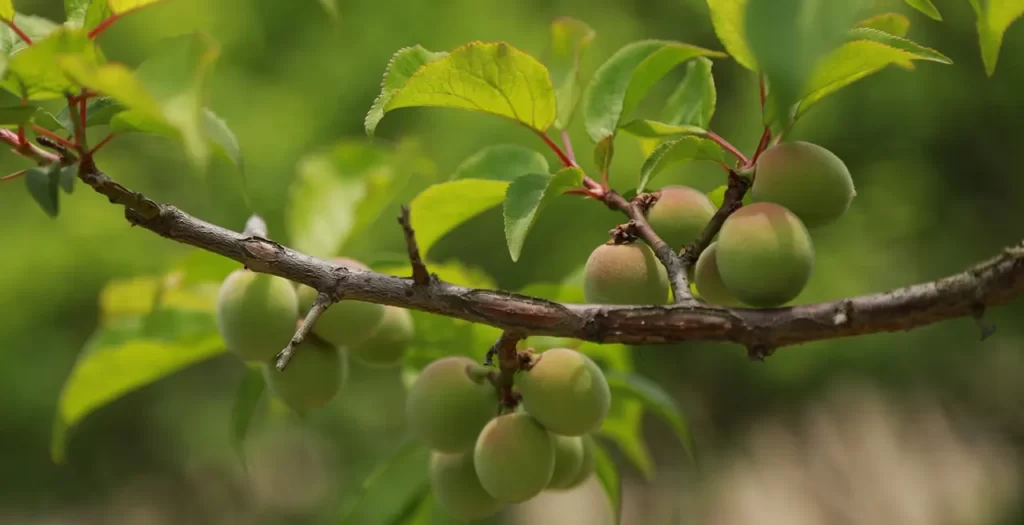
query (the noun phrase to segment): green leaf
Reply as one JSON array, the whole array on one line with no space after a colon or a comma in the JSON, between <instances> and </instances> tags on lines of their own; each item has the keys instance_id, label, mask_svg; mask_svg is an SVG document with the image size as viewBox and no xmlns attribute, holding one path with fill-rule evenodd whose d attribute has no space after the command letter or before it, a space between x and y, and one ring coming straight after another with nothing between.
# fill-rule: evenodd
<instances>
[{"instance_id":1,"label":"green leaf","mask_svg":"<svg viewBox=\"0 0 1024 525\"><path fill-rule=\"evenodd\" d=\"M89 31L95 28L112 14L108 4L107 0L64 0L66 14L68 23L71 27L82 28L87 31Z\"/></svg>"},{"instance_id":2,"label":"green leaf","mask_svg":"<svg viewBox=\"0 0 1024 525\"><path fill-rule=\"evenodd\" d=\"M707 194L708 197L714 205L716 209L720 208L724 202L725 194L728 188L728 185L721 185Z\"/></svg>"},{"instance_id":3,"label":"green leaf","mask_svg":"<svg viewBox=\"0 0 1024 525\"><path fill-rule=\"evenodd\" d=\"M1024 15L1024 0L969 0L977 17L976 25L979 36L981 52L987 75L991 77L995 72L1005 33L1011 24Z\"/></svg>"},{"instance_id":4,"label":"green leaf","mask_svg":"<svg viewBox=\"0 0 1024 525\"><path fill-rule=\"evenodd\" d=\"M664 122L675 125L688 125L707 129L714 114L717 102L717 93L712 72L713 61L704 57L700 57L687 63L687 71L684 79L669 98L662 113Z\"/></svg>"},{"instance_id":5,"label":"green leaf","mask_svg":"<svg viewBox=\"0 0 1024 525\"><path fill-rule=\"evenodd\" d=\"M900 37L905 37L910 28L910 19L903 15L898 13L883 13L864 20L858 23L856 27L861 28L869 28L878 30L893 35Z\"/></svg>"},{"instance_id":6,"label":"green leaf","mask_svg":"<svg viewBox=\"0 0 1024 525\"><path fill-rule=\"evenodd\" d=\"M424 255L428 254L432 245L447 233L459 225L500 204L504 199L506 191L510 183L506 181L471 179L462 179L430 186L414 198L410 205L412 225L416 232L419 248Z\"/></svg>"},{"instance_id":7,"label":"green leaf","mask_svg":"<svg viewBox=\"0 0 1024 525\"><path fill-rule=\"evenodd\" d=\"M906 64L917 59L951 65L951 60L938 52L924 47L905 39L870 28L859 28L851 31L850 36L853 41L848 42L827 56L817 67L811 78L800 103L797 115L802 115L812 106L827 96L850 84L877 72L892 64Z\"/></svg>"},{"instance_id":8,"label":"green leaf","mask_svg":"<svg viewBox=\"0 0 1024 525\"><path fill-rule=\"evenodd\" d=\"M259 367L247 365L234 399L231 415L232 420L231 435L231 443L243 466L247 464L244 449L244 442L264 391L265 386L263 374Z\"/></svg>"},{"instance_id":9,"label":"green leaf","mask_svg":"<svg viewBox=\"0 0 1024 525\"><path fill-rule=\"evenodd\" d=\"M543 209L553 200L567 190L582 187L584 172L578 168L565 168L552 175L544 173L533 173L520 176L508 186L504 202L504 218L505 234L512 261L518 261L527 235Z\"/></svg>"},{"instance_id":10,"label":"green leaf","mask_svg":"<svg viewBox=\"0 0 1024 525\"><path fill-rule=\"evenodd\" d=\"M212 145L214 146L213 151L233 164L238 170L243 170L244 165L240 147L237 138L226 122L209 109L203 109L203 123L204 133Z\"/></svg>"},{"instance_id":11,"label":"green leaf","mask_svg":"<svg viewBox=\"0 0 1024 525\"><path fill-rule=\"evenodd\" d=\"M756 61L746 39L746 9L748 0L707 0L713 27L718 38L729 54L741 65L750 70L757 71Z\"/></svg>"},{"instance_id":12,"label":"green leaf","mask_svg":"<svg viewBox=\"0 0 1024 525\"><path fill-rule=\"evenodd\" d=\"M119 113L123 112L126 108L111 97L99 97L90 101L87 106L86 119L85 126L90 127L104 125L108 125L113 117ZM73 132L73 123L68 109L66 105L56 118L62 128L70 132Z\"/></svg>"},{"instance_id":13,"label":"green leaf","mask_svg":"<svg viewBox=\"0 0 1024 525\"><path fill-rule=\"evenodd\" d=\"M935 20L940 21L942 20L942 16L931 0L905 0L907 4Z\"/></svg>"},{"instance_id":14,"label":"green leaf","mask_svg":"<svg viewBox=\"0 0 1024 525\"><path fill-rule=\"evenodd\" d=\"M7 128L16 128L20 125L24 124L34 116L38 110L37 106L25 105L20 106L8 107L0 108L0 127Z\"/></svg>"},{"instance_id":15,"label":"green leaf","mask_svg":"<svg viewBox=\"0 0 1024 525\"><path fill-rule=\"evenodd\" d=\"M657 121L642 119L638 119L630 122L622 126L621 129L635 136L650 138L661 138L677 136L705 136L707 132L706 129L691 125L674 125Z\"/></svg>"},{"instance_id":16,"label":"green leaf","mask_svg":"<svg viewBox=\"0 0 1024 525\"><path fill-rule=\"evenodd\" d=\"M116 14L123 14L127 12L154 4L161 0L106 0L112 12Z\"/></svg>"},{"instance_id":17,"label":"green leaf","mask_svg":"<svg viewBox=\"0 0 1024 525\"><path fill-rule=\"evenodd\" d=\"M693 436L686 421L685 417L673 398L658 384L638 374L611 373L606 375L613 397L618 396L639 401L646 408L657 414L669 424L682 444L687 455L691 462L696 462L696 448Z\"/></svg>"},{"instance_id":18,"label":"green leaf","mask_svg":"<svg viewBox=\"0 0 1024 525\"><path fill-rule=\"evenodd\" d=\"M9 60L7 66L7 75L2 85L11 92L29 99L43 99L62 98L67 94L76 91L76 84L66 76L60 66L62 59L73 58L86 64L95 65L103 61L98 46L83 32L70 29L59 29L45 38L14 54Z\"/></svg>"},{"instance_id":19,"label":"green leaf","mask_svg":"<svg viewBox=\"0 0 1024 525\"><path fill-rule=\"evenodd\" d=\"M73 194L74 189L77 178L79 165L75 163L60 168L59 177L59 183L64 192L68 194Z\"/></svg>"},{"instance_id":20,"label":"green leaf","mask_svg":"<svg viewBox=\"0 0 1024 525\"><path fill-rule=\"evenodd\" d=\"M595 31L585 23L573 18L561 17L554 20L551 26L550 54L547 64L556 93L557 105L557 116L554 124L557 129L566 129L570 124L581 95L580 76L580 65L583 55L589 48L596 35Z\"/></svg>"},{"instance_id":21,"label":"green leaf","mask_svg":"<svg viewBox=\"0 0 1024 525\"><path fill-rule=\"evenodd\" d=\"M412 75L428 63L446 57L448 52L432 52L418 45L401 49L392 56L386 68L381 87L381 92L375 100L365 119L364 125L368 134L373 135L375 128L384 115L386 108L393 96L404 88Z\"/></svg>"},{"instance_id":22,"label":"green leaf","mask_svg":"<svg viewBox=\"0 0 1024 525\"><path fill-rule=\"evenodd\" d=\"M431 451L419 442L412 439L406 439L393 456L384 461L369 475L360 488L353 504L344 510L340 521L342 525L390 525L409 513L409 509L417 506L429 489L429 480L428 467Z\"/></svg>"},{"instance_id":23,"label":"green leaf","mask_svg":"<svg viewBox=\"0 0 1024 525\"><path fill-rule=\"evenodd\" d=\"M286 214L288 235L291 247L315 256L324 258L336 256L355 226L358 206L367 194L367 175L386 169L383 151L368 144L354 141L338 143L331 151L310 155L300 161L298 168L298 175L290 190Z\"/></svg>"},{"instance_id":24,"label":"green leaf","mask_svg":"<svg viewBox=\"0 0 1024 525\"><path fill-rule=\"evenodd\" d=\"M41 41L61 27L61 25L44 17L15 13L18 27L34 42ZM0 61L0 67L4 62L4 58L28 47L21 37L5 24L0 24Z\"/></svg>"},{"instance_id":25,"label":"green leaf","mask_svg":"<svg viewBox=\"0 0 1024 525\"><path fill-rule=\"evenodd\" d=\"M667 167L675 164L699 160L713 161L721 164L725 163L722 149L718 144L710 140L696 137L688 136L666 142L658 146L642 166L638 187L638 192L643 192L650 181L658 174Z\"/></svg>"},{"instance_id":26,"label":"green leaf","mask_svg":"<svg viewBox=\"0 0 1024 525\"><path fill-rule=\"evenodd\" d=\"M749 0L746 15L746 34L747 40L770 87L769 94L776 107L785 110L768 113L773 117L779 113L788 114L788 110L796 104L818 60L843 43L847 31L856 23L855 17L864 0L846 0L839 2L832 0Z\"/></svg>"},{"instance_id":27,"label":"green leaf","mask_svg":"<svg viewBox=\"0 0 1024 525\"><path fill-rule=\"evenodd\" d=\"M682 43L662 40L648 40L631 43L620 49L598 69L583 96L583 113L587 131L594 142L598 142L607 136L614 135L620 124L636 107L652 86L666 74L680 64L699 56L726 56L721 53Z\"/></svg>"},{"instance_id":28,"label":"green leaf","mask_svg":"<svg viewBox=\"0 0 1024 525\"><path fill-rule=\"evenodd\" d=\"M45 167L34 167L26 170L25 178L27 189L33 198L50 217L57 217L59 213L59 200L60 168L59 161Z\"/></svg>"},{"instance_id":29,"label":"green leaf","mask_svg":"<svg viewBox=\"0 0 1024 525\"><path fill-rule=\"evenodd\" d=\"M217 287L213 286L205 289L202 295L205 309L187 309L178 305L170 306L167 298L163 299L162 305L146 314L123 314L113 317L109 311L103 312L105 319L101 327L90 339L75 364L61 391L51 444L51 453L55 462L63 464L69 429L93 411L131 392L194 364L223 353L223 343L217 328L212 306L215 302ZM128 302L137 302L135 296L123 296ZM106 294L108 302L116 302L117 297Z\"/></svg>"},{"instance_id":30,"label":"green leaf","mask_svg":"<svg viewBox=\"0 0 1024 525\"><path fill-rule=\"evenodd\" d=\"M603 177L607 175L614 157L614 136L609 136L596 143L594 151L594 160L599 172Z\"/></svg>"},{"instance_id":31,"label":"green leaf","mask_svg":"<svg viewBox=\"0 0 1024 525\"><path fill-rule=\"evenodd\" d=\"M515 145L499 144L487 147L464 160L456 169L450 179L475 179L512 181L522 175L530 173L550 173L549 165L544 155L532 149Z\"/></svg>"},{"instance_id":32,"label":"green leaf","mask_svg":"<svg viewBox=\"0 0 1024 525\"><path fill-rule=\"evenodd\" d=\"M15 15L15 10L13 6L13 0L0 0L0 19L8 21L12 21Z\"/></svg>"},{"instance_id":33,"label":"green leaf","mask_svg":"<svg viewBox=\"0 0 1024 525\"><path fill-rule=\"evenodd\" d=\"M614 517L615 524L621 523L622 513L622 508L621 504L622 492L620 478L618 470L614 462L604 446L595 440L594 447L595 467L596 475L606 495Z\"/></svg>"},{"instance_id":34,"label":"green leaf","mask_svg":"<svg viewBox=\"0 0 1024 525\"><path fill-rule=\"evenodd\" d=\"M413 107L434 107L457 108L486 113L513 120L540 132L545 131L556 119L556 97L547 69L534 58L503 42L491 43L474 42L458 48L442 58L425 63L411 75L397 89L388 89L393 79L390 70L385 77L385 87L366 120L366 132L372 135L382 115L395 109ZM400 80L403 75L396 75L394 80Z\"/></svg>"}]
</instances>

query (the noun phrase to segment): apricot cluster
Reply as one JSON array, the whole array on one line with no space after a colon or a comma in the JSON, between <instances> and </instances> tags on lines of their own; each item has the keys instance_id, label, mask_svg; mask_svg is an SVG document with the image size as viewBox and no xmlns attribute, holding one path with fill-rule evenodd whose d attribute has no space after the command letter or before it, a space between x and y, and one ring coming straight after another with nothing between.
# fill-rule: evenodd
<instances>
[{"instance_id":1,"label":"apricot cluster","mask_svg":"<svg viewBox=\"0 0 1024 525\"><path fill-rule=\"evenodd\" d=\"M311 332L317 337L309 338L293 355L284 371L278 370L275 365L277 355L289 344L304 316L315 300L318 291L306 286L297 286L284 278L242 269L231 273L221 284L216 309L218 326L227 350L245 362L260 366L266 383L273 394L292 409L300 411L322 407L334 399L347 380L350 356L370 366L393 366L398 364L414 336L412 317L408 311L400 308L355 301L341 301L331 306L319 317ZM346 258L336 258L332 262L349 268L368 269L361 262Z\"/></svg>"},{"instance_id":2,"label":"apricot cluster","mask_svg":"<svg viewBox=\"0 0 1024 525\"><path fill-rule=\"evenodd\" d=\"M592 433L599 429L609 410L610 390L602 371L590 358L572 349L556 348L533 356L527 369L516 374L514 383L522 402L515 410L502 414L498 391L492 383L491 371L462 356L444 357L425 367L408 392L407 417L412 434L433 449L429 467L432 488L439 504L454 516L468 521L494 515L507 504L524 502L547 490L571 489L583 483L594 471L594 443Z\"/></svg>"}]
</instances>

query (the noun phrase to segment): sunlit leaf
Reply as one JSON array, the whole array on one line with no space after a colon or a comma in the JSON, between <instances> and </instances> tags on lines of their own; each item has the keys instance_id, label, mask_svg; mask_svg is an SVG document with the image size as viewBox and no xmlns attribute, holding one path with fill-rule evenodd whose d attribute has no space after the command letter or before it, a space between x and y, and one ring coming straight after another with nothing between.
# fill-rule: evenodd
<instances>
[{"instance_id":1,"label":"sunlit leaf","mask_svg":"<svg viewBox=\"0 0 1024 525\"><path fill-rule=\"evenodd\" d=\"M1024 15L1024 0L969 0L977 17L976 25L979 36L981 52L987 75L991 77L996 69L1000 52L1005 34L1009 26Z\"/></svg>"},{"instance_id":2,"label":"sunlit leaf","mask_svg":"<svg viewBox=\"0 0 1024 525\"><path fill-rule=\"evenodd\" d=\"M910 19L903 15L898 13L883 13L861 21L857 25L858 28L869 28L878 30L899 37L905 37L910 28Z\"/></svg>"},{"instance_id":3,"label":"sunlit leaf","mask_svg":"<svg viewBox=\"0 0 1024 525\"><path fill-rule=\"evenodd\" d=\"M708 128L715 111L717 102L717 93L712 72L712 61L704 57L700 57L687 63L687 71L683 80L669 98L662 112L662 121L673 125L694 126L698 128Z\"/></svg>"},{"instance_id":4,"label":"sunlit leaf","mask_svg":"<svg viewBox=\"0 0 1024 525\"><path fill-rule=\"evenodd\" d=\"M247 365L245 371L235 395L231 413L232 422L231 431L231 444L243 465L247 464L244 449L244 443L265 388L264 377L260 367L252 365Z\"/></svg>"},{"instance_id":5,"label":"sunlit leaf","mask_svg":"<svg viewBox=\"0 0 1024 525\"><path fill-rule=\"evenodd\" d=\"M480 179L512 181L522 175L530 173L549 173L549 165L545 157L538 151L517 145L499 144L487 147L464 160L456 169L451 179Z\"/></svg>"},{"instance_id":6,"label":"sunlit leaf","mask_svg":"<svg viewBox=\"0 0 1024 525\"><path fill-rule=\"evenodd\" d=\"M49 19L40 16L28 15L21 13L15 13L17 27L34 42L39 42L63 26ZM22 37L6 24L0 23L0 55L0 66L6 57L27 47Z\"/></svg>"},{"instance_id":7,"label":"sunlit leaf","mask_svg":"<svg viewBox=\"0 0 1024 525\"><path fill-rule=\"evenodd\" d=\"M721 207L724 201L725 196L728 186L722 185L711 191L707 193L708 198L712 202L716 209Z\"/></svg>"},{"instance_id":8,"label":"sunlit leaf","mask_svg":"<svg viewBox=\"0 0 1024 525\"><path fill-rule=\"evenodd\" d=\"M621 523L622 509L621 503L622 495L622 491L620 477L617 467L609 454L601 444L595 440L594 446L595 466L595 473L606 495L614 517L614 523Z\"/></svg>"},{"instance_id":9,"label":"sunlit leaf","mask_svg":"<svg viewBox=\"0 0 1024 525\"><path fill-rule=\"evenodd\" d=\"M512 261L518 261L527 235L543 209L553 200L567 190L582 187L584 172L578 168L565 168L552 175L544 173L532 173L520 176L508 186L504 202L504 218L505 234Z\"/></svg>"},{"instance_id":10,"label":"sunlit leaf","mask_svg":"<svg viewBox=\"0 0 1024 525\"><path fill-rule=\"evenodd\" d=\"M660 138L691 135L694 136L703 136L707 133L706 129L691 125L674 125L657 121L643 119L639 119L629 122L621 127L622 130L638 137L655 138Z\"/></svg>"},{"instance_id":11,"label":"sunlit leaf","mask_svg":"<svg viewBox=\"0 0 1024 525\"><path fill-rule=\"evenodd\" d=\"M418 441L408 438L399 447L395 454L381 462L362 484L352 504L343 511L340 523L344 525L390 525L408 513L410 507L418 504L429 489L428 465L431 451Z\"/></svg>"},{"instance_id":12,"label":"sunlit leaf","mask_svg":"<svg viewBox=\"0 0 1024 525\"><path fill-rule=\"evenodd\" d=\"M569 126L581 94L581 88L579 75L580 63L584 54L590 46L596 35L595 31L585 23L574 18L560 17L553 21L551 29L550 54L546 62L556 91L557 105L557 115L554 125L561 130Z\"/></svg>"},{"instance_id":13,"label":"sunlit leaf","mask_svg":"<svg viewBox=\"0 0 1024 525\"><path fill-rule=\"evenodd\" d=\"M407 79L399 89L389 89L390 74L385 77L385 87L380 97L387 95L387 101L375 103L374 108L380 108L379 114L372 109L366 120L366 130L371 136L383 114L396 109L414 107L434 107L457 108L486 113L513 120L538 131L544 131L554 122L556 115L555 92L547 69L534 58L503 42L489 43L474 42L458 48L442 58L425 63Z\"/></svg>"},{"instance_id":14,"label":"sunlit leaf","mask_svg":"<svg viewBox=\"0 0 1024 525\"><path fill-rule=\"evenodd\" d=\"M711 140L690 136L680 138L660 144L642 166L637 190L642 192L653 178L667 167L676 164L699 160L711 161L724 164L724 158L722 148L716 143Z\"/></svg>"},{"instance_id":15,"label":"sunlit leaf","mask_svg":"<svg viewBox=\"0 0 1024 525\"><path fill-rule=\"evenodd\" d=\"M421 46L417 45L401 49L394 54L387 65L381 86L381 91L365 118L365 125L367 133L372 135L377 125L384 115L386 108L393 96L404 88L412 75L427 63L443 58L449 54L445 52L431 52Z\"/></svg>"},{"instance_id":16,"label":"sunlit leaf","mask_svg":"<svg viewBox=\"0 0 1024 525\"><path fill-rule=\"evenodd\" d=\"M718 38L729 54L740 64L750 70L757 70L756 61L746 39L745 21L747 0L707 0L713 27Z\"/></svg>"},{"instance_id":17,"label":"sunlit leaf","mask_svg":"<svg viewBox=\"0 0 1024 525\"><path fill-rule=\"evenodd\" d=\"M76 92L77 85L65 75L60 65L62 59L73 58L87 64L97 65L103 60L97 46L84 32L68 29L59 29L47 37L16 53L8 60L6 77L3 82L4 87L14 93L32 99L44 99L61 98L70 93Z\"/></svg>"},{"instance_id":18,"label":"sunlit leaf","mask_svg":"<svg viewBox=\"0 0 1024 525\"><path fill-rule=\"evenodd\" d=\"M161 0L106 0L111 10L117 14L122 14L126 12L148 6L156 3Z\"/></svg>"},{"instance_id":19,"label":"sunlit leaf","mask_svg":"<svg viewBox=\"0 0 1024 525\"><path fill-rule=\"evenodd\" d=\"M620 125L632 112L654 84L675 67L691 59L702 56L726 56L721 53L678 42L655 40L648 40L631 43L620 49L598 69L583 96L583 113L588 134L596 142L614 134Z\"/></svg>"},{"instance_id":20,"label":"sunlit leaf","mask_svg":"<svg viewBox=\"0 0 1024 525\"><path fill-rule=\"evenodd\" d=\"M0 19L10 21L14 18L15 14L15 10L13 4L13 0L0 0Z\"/></svg>"},{"instance_id":21,"label":"sunlit leaf","mask_svg":"<svg viewBox=\"0 0 1024 525\"><path fill-rule=\"evenodd\" d=\"M433 244L452 229L489 209L501 204L510 183L505 181L470 179L462 179L430 186L414 198L410 206L410 211L413 227L416 231L419 248L423 254L428 254Z\"/></svg>"},{"instance_id":22,"label":"sunlit leaf","mask_svg":"<svg viewBox=\"0 0 1024 525\"><path fill-rule=\"evenodd\" d=\"M691 461L696 461L696 446L685 417L675 401L661 386L643 376L635 374L609 373L607 377L613 398L617 396L638 400L646 408L658 415L668 423L682 444L687 455Z\"/></svg>"},{"instance_id":23,"label":"sunlit leaf","mask_svg":"<svg viewBox=\"0 0 1024 525\"><path fill-rule=\"evenodd\" d=\"M942 16L931 0L905 0L907 4L935 20L940 21L942 20Z\"/></svg>"}]
</instances>

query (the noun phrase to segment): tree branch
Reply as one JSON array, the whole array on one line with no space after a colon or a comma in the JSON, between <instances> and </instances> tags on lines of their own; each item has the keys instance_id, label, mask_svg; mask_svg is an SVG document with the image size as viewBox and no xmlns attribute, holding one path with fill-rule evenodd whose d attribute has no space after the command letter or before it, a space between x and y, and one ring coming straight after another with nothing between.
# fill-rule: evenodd
<instances>
[{"instance_id":1,"label":"tree branch","mask_svg":"<svg viewBox=\"0 0 1024 525\"><path fill-rule=\"evenodd\" d=\"M315 324L319 318L334 302L328 294L320 292L309 311L299 326L295 334L284 349L276 355L276 368L280 371L284 371L297 349L305 340L310 334Z\"/></svg>"},{"instance_id":2,"label":"tree branch","mask_svg":"<svg viewBox=\"0 0 1024 525\"><path fill-rule=\"evenodd\" d=\"M702 341L729 341L746 346L755 355L770 355L775 348L812 341L875 333L903 331L955 318L975 315L980 308L1003 304L1024 293L1024 242L1005 249L998 256L952 276L883 293L821 303L773 309L729 309L699 303L665 306L613 306L564 304L499 290L470 289L434 279L429 286L419 286L409 279L335 265L262 238L248 236L202 221L172 206L153 201L114 182L85 161L79 178L112 201L123 206L128 221L175 241L193 246L236 260L252 270L277 275L314 288L333 297L397 306L494 326L514 333L566 337L602 343L657 344Z\"/></svg>"},{"instance_id":3,"label":"tree branch","mask_svg":"<svg viewBox=\"0 0 1024 525\"><path fill-rule=\"evenodd\" d=\"M703 231L694 242L684 248L681 257L687 267L696 263L701 254L711 243L714 238L719 232L726 219L742 206L742 201L751 184L750 179L737 175L735 171L730 170L727 189L724 197L722 206L718 209Z\"/></svg>"}]
</instances>

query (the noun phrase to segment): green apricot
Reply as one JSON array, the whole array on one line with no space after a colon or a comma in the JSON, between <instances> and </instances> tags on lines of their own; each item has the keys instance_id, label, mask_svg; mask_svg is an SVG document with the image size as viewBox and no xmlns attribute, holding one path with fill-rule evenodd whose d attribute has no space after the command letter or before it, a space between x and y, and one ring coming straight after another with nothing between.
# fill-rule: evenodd
<instances>
[{"instance_id":1,"label":"green apricot","mask_svg":"<svg viewBox=\"0 0 1024 525\"><path fill-rule=\"evenodd\" d=\"M668 301L669 287L667 272L648 246L640 242L628 244L614 245L605 244L598 247L592 252L585 265L584 272L584 295L587 302L597 304L618 304L622 305L637 304L664 304Z\"/></svg>"},{"instance_id":2,"label":"green apricot","mask_svg":"<svg viewBox=\"0 0 1024 525\"><path fill-rule=\"evenodd\" d=\"M696 270L693 279L697 289L703 299L710 304L726 306L742 306L742 304L726 286L722 280L717 261L717 242L713 242L702 252L695 266Z\"/></svg>"},{"instance_id":3,"label":"green apricot","mask_svg":"<svg viewBox=\"0 0 1024 525\"><path fill-rule=\"evenodd\" d=\"M580 468L575 477L568 482L562 489L572 489L582 484L594 474L596 465L595 452L596 444L595 439L590 433L581 437L583 448L583 456L581 462Z\"/></svg>"},{"instance_id":4,"label":"green apricot","mask_svg":"<svg viewBox=\"0 0 1024 525\"><path fill-rule=\"evenodd\" d=\"M454 454L434 452L430 455L429 476L431 487L439 505L455 517L465 520L476 520L495 514L502 508L502 504L484 489L477 475L474 463L474 455L472 451Z\"/></svg>"},{"instance_id":5,"label":"green apricot","mask_svg":"<svg viewBox=\"0 0 1024 525\"><path fill-rule=\"evenodd\" d=\"M548 489L564 489L571 488L578 477L583 466L585 449L582 437L576 436L565 436L553 435L555 450L555 468L551 480L548 485Z\"/></svg>"},{"instance_id":6,"label":"green apricot","mask_svg":"<svg viewBox=\"0 0 1024 525\"><path fill-rule=\"evenodd\" d=\"M480 433L474 449L474 460L477 473L484 490L503 503L520 503L532 498L544 490L552 479L555 466L555 447L551 434L528 413L517 412L493 418Z\"/></svg>"},{"instance_id":7,"label":"green apricot","mask_svg":"<svg viewBox=\"0 0 1024 525\"><path fill-rule=\"evenodd\" d=\"M599 429L608 413L611 399L610 389L604 374L595 362L587 356L572 349L556 348L544 352L536 356L531 368L517 377L523 406L528 413L554 434L569 436L580 436Z\"/></svg>"},{"instance_id":8,"label":"green apricot","mask_svg":"<svg viewBox=\"0 0 1024 525\"><path fill-rule=\"evenodd\" d=\"M787 209L777 204L761 202L742 207L728 218L721 228L717 249L717 265L723 284L742 302L755 307L773 307L785 304L797 297L808 282L812 272L814 259L813 243L806 228L797 216Z\"/></svg>"},{"instance_id":9,"label":"green apricot","mask_svg":"<svg viewBox=\"0 0 1024 525\"><path fill-rule=\"evenodd\" d=\"M259 362L269 360L286 347L297 328L298 300L292 283L280 277L246 270L236 270L227 276L220 287L216 308L217 325L228 350L246 362Z\"/></svg>"},{"instance_id":10,"label":"green apricot","mask_svg":"<svg viewBox=\"0 0 1024 525\"><path fill-rule=\"evenodd\" d=\"M450 356L435 361L424 368L409 390L406 405L407 418L411 432L432 449L449 453L465 452L473 447L482 428L497 414L499 403L497 391L490 383L473 381L469 373L470 367L478 366L472 359L462 356Z\"/></svg>"},{"instance_id":11,"label":"green apricot","mask_svg":"<svg viewBox=\"0 0 1024 525\"><path fill-rule=\"evenodd\" d=\"M668 186L660 189L660 196L655 204L650 207L647 216L648 223L663 240L672 248L678 250L695 240L707 225L716 212L715 206L704 193L686 186Z\"/></svg>"},{"instance_id":12,"label":"green apricot","mask_svg":"<svg viewBox=\"0 0 1024 525\"><path fill-rule=\"evenodd\" d=\"M386 306L384 316L377 330L367 339L362 342L349 347L350 356L362 363L371 366L390 367L400 363L406 348L412 341L415 335L412 316L408 310L393 306Z\"/></svg>"},{"instance_id":13,"label":"green apricot","mask_svg":"<svg viewBox=\"0 0 1024 525\"><path fill-rule=\"evenodd\" d=\"M384 305L345 299L330 306L319 318L313 330L318 336L335 345L348 346L359 343L371 336L383 320L385 309ZM299 287L299 300L301 309L304 313L312 306L318 294L315 289L303 285ZM354 269L369 270L367 266L360 262L350 258L340 257L332 260L334 264Z\"/></svg>"},{"instance_id":14,"label":"green apricot","mask_svg":"<svg viewBox=\"0 0 1024 525\"><path fill-rule=\"evenodd\" d=\"M779 144L766 150L757 161L750 195L754 202L772 202L786 207L801 219L806 226L811 228L834 222L847 211L855 194L854 185L848 168L839 157L823 147L805 142L792 142Z\"/></svg>"},{"instance_id":15,"label":"green apricot","mask_svg":"<svg viewBox=\"0 0 1024 525\"><path fill-rule=\"evenodd\" d=\"M325 347L315 344L304 344L296 350L284 371L279 371L272 360L262 365L265 380L273 394L291 408L298 411L323 407L334 398L347 380L348 366L347 358L342 350L332 347Z\"/></svg>"}]
</instances>

